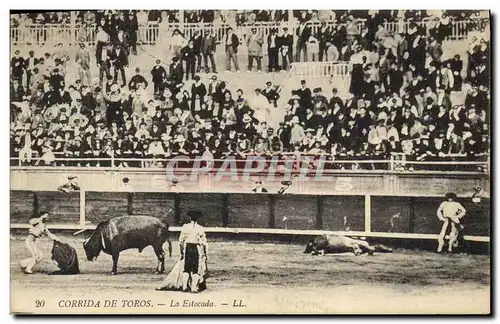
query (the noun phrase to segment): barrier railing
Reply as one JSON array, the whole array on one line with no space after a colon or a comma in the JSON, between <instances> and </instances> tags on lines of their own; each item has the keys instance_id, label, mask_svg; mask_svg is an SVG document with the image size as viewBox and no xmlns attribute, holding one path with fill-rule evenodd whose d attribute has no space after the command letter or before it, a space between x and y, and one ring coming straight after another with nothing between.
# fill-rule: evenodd
<instances>
[{"instance_id":1,"label":"barrier railing","mask_svg":"<svg viewBox=\"0 0 500 324\"><path fill-rule=\"evenodd\" d=\"M298 156L284 153L279 157L249 155L247 159L237 158L233 156L224 159L178 158L131 158L112 156L108 158L71 157L57 158L49 163L45 163L39 156L28 159L16 157L11 157L11 167L36 168L41 166L55 168L67 167L112 169L131 168L136 169L159 170L170 169L182 172L187 172L197 168L228 173L227 166L229 159L233 159L239 173L246 169L252 171L262 162L262 171L266 172L273 168L279 173L302 173L318 175L318 169L325 175L342 172L352 173L357 171L362 172L370 171L383 173L388 172L412 173L416 171L428 171L484 174L489 172L489 155L483 154L477 156L478 161L468 161L464 154L454 154L444 155L439 158L433 156L426 159L416 159L408 158L403 154L392 154L389 160L380 158L369 157L362 159L358 156L348 156L344 155L336 157L325 155L314 155L302 154ZM220 169L225 165L226 169Z\"/></svg>"},{"instance_id":2,"label":"barrier railing","mask_svg":"<svg viewBox=\"0 0 500 324\"><path fill-rule=\"evenodd\" d=\"M283 27L288 27L290 34L295 35L297 24L293 22L262 22L251 24L245 24L241 26L234 26L223 23L163 23L159 24L152 22L138 27L138 39L141 43L149 45L156 45L159 41L169 39L174 29L178 29L189 38L198 30L211 29L215 31L217 41L221 42L228 28L233 27L238 35L243 38L250 33L251 28L256 28L264 37L268 36L273 28L277 28L281 31ZM82 39L88 45L95 45L96 25L88 25L32 24L10 28L11 43L15 45L54 45L61 42L67 45L74 45ZM472 29L479 29L487 27L490 19L478 18L476 19L451 21L452 33L446 40L457 40L466 39L468 32ZM390 32L395 32L399 33L407 31L411 23L406 21L398 21L396 22L385 22L385 28ZM436 24L436 20L423 20L416 24L426 27L427 32ZM322 24L318 21L308 23L315 35ZM362 19L356 22L358 34L360 33L365 23ZM335 22L327 22L327 26L335 26Z\"/></svg>"},{"instance_id":3,"label":"barrier railing","mask_svg":"<svg viewBox=\"0 0 500 324\"><path fill-rule=\"evenodd\" d=\"M290 74L294 77L320 78L325 77L346 78L344 79L350 78L351 73L352 69L352 65L347 62L295 62L291 64Z\"/></svg>"}]
</instances>

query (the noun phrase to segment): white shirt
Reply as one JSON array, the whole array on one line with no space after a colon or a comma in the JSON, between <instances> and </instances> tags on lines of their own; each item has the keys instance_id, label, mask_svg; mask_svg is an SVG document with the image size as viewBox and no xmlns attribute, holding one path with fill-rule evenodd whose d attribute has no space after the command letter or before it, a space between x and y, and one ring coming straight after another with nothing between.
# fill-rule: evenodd
<instances>
[{"instance_id":1,"label":"white shirt","mask_svg":"<svg viewBox=\"0 0 500 324\"><path fill-rule=\"evenodd\" d=\"M183 245L187 243L203 245L206 246L207 244L206 235L202 226L192 221L189 223L183 225L179 239L179 244Z\"/></svg>"},{"instance_id":2,"label":"white shirt","mask_svg":"<svg viewBox=\"0 0 500 324\"><path fill-rule=\"evenodd\" d=\"M276 35L271 35L270 48L275 48L276 46Z\"/></svg>"},{"instance_id":3,"label":"white shirt","mask_svg":"<svg viewBox=\"0 0 500 324\"><path fill-rule=\"evenodd\" d=\"M466 211L464 207L458 202L452 201L445 201L440 204L440 205L437 211L437 213L438 217L442 217L449 218L453 221L455 222L459 222L459 219L463 217L464 216Z\"/></svg>"}]
</instances>

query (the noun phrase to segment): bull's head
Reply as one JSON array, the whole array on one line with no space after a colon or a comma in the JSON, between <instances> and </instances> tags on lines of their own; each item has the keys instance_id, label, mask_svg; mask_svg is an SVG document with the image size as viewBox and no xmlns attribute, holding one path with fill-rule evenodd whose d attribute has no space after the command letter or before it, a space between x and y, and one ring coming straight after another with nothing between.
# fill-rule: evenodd
<instances>
[{"instance_id":1,"label":"bull's head","mask_svg":"<svg viewBox=\"0 0 500 324\"><path fill-rule=\"evenodd\" d=\"M314 250L313 249L314 240L310 240L306 247L305 251L302 253L310 253Z\"/></svg>"},{"instance_id":2,"label":"bull's head","mask_svg":"<svg viewBox=\"0 0 500 324\"><path fill-rule=\"evenodd\" d=\"M84 240L83 245L87 258L88 261L95 261L103 248L101 240L101 235L100 231L96 229L91 235Z\"/></svg>"}]
</instances>

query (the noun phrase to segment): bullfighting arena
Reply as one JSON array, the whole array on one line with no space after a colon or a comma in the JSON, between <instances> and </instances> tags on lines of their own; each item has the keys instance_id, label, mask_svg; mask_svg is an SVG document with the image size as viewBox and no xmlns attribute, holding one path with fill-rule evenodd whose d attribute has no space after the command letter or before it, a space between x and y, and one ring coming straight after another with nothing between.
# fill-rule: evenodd
<instances>
[{"instance_id":1,"label":"bullfighting arena","mask_svg":"<svg viewBox=\"0 0 500 324\"><path fill-rule=\"evenodd\" d=\"M136 250L121 252L117 276L110 276L112 261L109 255L101 254L95 262L87 262L81 243L71 236L62 236L63 240L77 249L82 274L74 276L52 276L47 274L57 269L50 261L51 241L45 239L41 246L45 259L34 268L35 274L26 276L19 267L18 261L28 256L24 243L24 236L15 235L11 237L11 308L14 314L21 304L24 312L72 314L87 313L136 313L161 314L196 313L206 314L229 313L328 313L333 314L358 313L426 313L430 314L463 313L490 313L490 258L485 255L457 254L437 254L432 252L401 249L395 249L392 254L365 255L356 257L352 254L316 256L303 254L304 245L236 242L210 242L208 264L210 277L207 281L208 290L198 294L176 292L154 291L166 276L153 274L156 261L152 247L148 247L141 254ZM177 242L173 242L173 256L166 261L167 273L179 257L179 248ZM103 307L104 303L112 299L116 299L116 307ZM99 301L100 307L81 307ZM75 302L79 307L68 307Z\"/></svg>"}]
</instances>

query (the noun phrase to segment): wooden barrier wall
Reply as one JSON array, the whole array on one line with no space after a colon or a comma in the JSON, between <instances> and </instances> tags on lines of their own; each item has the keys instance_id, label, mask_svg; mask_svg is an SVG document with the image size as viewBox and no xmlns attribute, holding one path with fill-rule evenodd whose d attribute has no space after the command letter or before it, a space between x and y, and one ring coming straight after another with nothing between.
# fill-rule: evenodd
<instances>
[{"instance_id":1,"label":"wooden barrier wall","mask_svg":"<svg viewBox=\"0 0 500 324\"><path fill-rule=\"evenodd\" d=\"M157 217L167 217L172 225L180 225L187 220L186 211L192 209L201 210L204 214L201 224L210 227L294 229L301 230L361 231L368 232L438 234L442 223L437 219L436 211L443 198L437 197L346 196L303 195L247 194L202 193L154 193L136 192L132 193L118 192L111 193L95 192L85 192L85 218L87 226L115 216L131 214L151 215ZM27 224L27 220L43 209L51 214L51 224L74 224L77 229L80 221L80 193L11 191L11 224ZM473 203L470 198L459 198L468 212L464 220L466 227L466 235L479 236L490 236L490 199L484 199L479 203ZM370 224L365 222L369 216Z\"/></svg>"}]
</instances>

